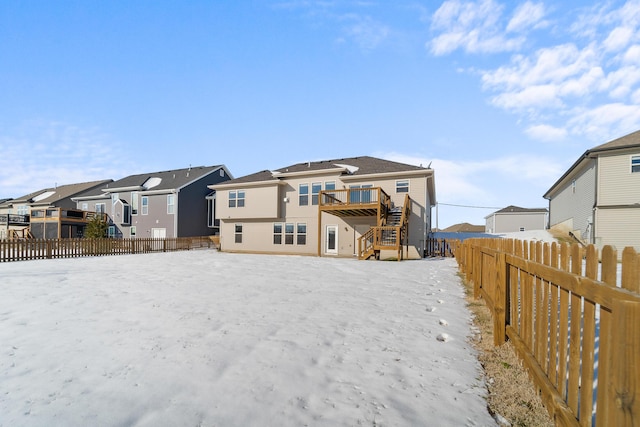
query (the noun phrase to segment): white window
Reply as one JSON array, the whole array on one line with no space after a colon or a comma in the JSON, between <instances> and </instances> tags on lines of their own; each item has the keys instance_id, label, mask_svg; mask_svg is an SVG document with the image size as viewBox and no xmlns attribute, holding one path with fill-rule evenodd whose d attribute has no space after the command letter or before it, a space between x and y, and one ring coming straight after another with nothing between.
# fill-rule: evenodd
<instances>
[{"instance_id":1,"label":"white window","mask_svg":"<svg viewBox=\"0 0 640 427\"><path fill-rule=\"evenodd\" d=\"M632 173L636 173L636 172L640 173L640 155L635 155L631 156L631 171Z\"/></svg>"},{"instance_id":2,"label":"white window","mask_svg":"<svg viewBox=\"0 0 640 427\"><path fill-rule=\"evenodd\" d=\"M242 243L242 239L243 225L241 224L235 224L235 243Z\"/></svg>"},{"instance_id":3,"label":"white window","mask_svg":"<svg viewBox=\"0 0 640 427\"><path fill-rule=\"evenodd\" d=\"M131 226L130 229L130 234L131 238L135 238L136 236L136 226Z\"/></svg>"},{"instance_id":4,"label":"white window","mask_svg":"<svg viewBox=\"0 0 640 427\"><path fill-rule=\"evenodd\" d=\"M130 205L126 203L122 203L122 224L130 224L131 222L131 214Z\"/></svg>"},{"instance_id":5,"label":"white window","mask_svg":"<svg viewBox=\"0 0 640 427\"><path fill-rule=\"evenodd\" d=\"M317 183L312 183L312 205L318 205L318 199L319 193L322 189L322 183L320 182L315 182Z\"/></svg>"},{"instance_id":6,"label":"white window","mask_svg":"<svg viewBox=\"0 0 640 427\"><path fill-rule=\"evenodd\" d=\"M296 232L297 242L296 240L297 245L306 245L306 223L298 223L297 226L297 234Z\"/></svg>"},{"instance_id":7,"label":"white window","mask_svg":"<svg viewBox=\"0 0 640 427\"><path fill-rule=\"evenodd\" d=\"M207 200L208 208L208 227L210 228L215 227L215 196Z\"/></svg>"},{"instance_id":8,"label":"white window","mask_svg":"<svg viewBox=\"0 0 640 427\"><path fill-rule=\"evenodd\" d=\"M273 236L273 243L276 244L282 244L283 227L283 223L274 223Z\"/></svg>"},{"instance_id":9,"label":"white window","mask_svg":"<svg viewBox=\"0 0 640 427\"><path fill-rule=\"evenodd\" d=\"M306 184L299 184L299 206L307 206L309 203L309 185L305 183Z\"/></svg>"},{"instance_id":10,"label":"white window","mask_svg":"<svg viewBox=\"0 0 640 427\"><path fill-rule=\"evenodd\" d=\"M148 196L142 196L141 199L141 214L144 215L148 215L149 203Z\"/></svg>"},{"instance_id":11,"label":"white window","mask_svg":"<svg viewBox=\"0 0 640 427\"><path fill-rule=\"evenodd\" d=\"M396 193L408 193L409 191L409 181L407 180L398 180L400 181L396 181Z\"/></svg>"},{"instance_id":12,"label":"white window","mask_svg":"<svg viewBox=\"0 0 640 427\"><path fill-rule=\"evenodd\" d=\"M106 208L105 203L96 203L95 208L95 212L104 214L106 212Z\"/></svg>"},{"instance_id":13,"label":"white window","mask_svg":"<svg viewBox=\"0 0 640 427\"><path fill-rule=\"evenodd\" d=\"M240 190L234 191L236 190L232 191L229 191L229 207L231 208L240 207L244 207L245 205L245 192L244 190Z\"/></svg>"},{"instance_id":14,"label":"white window","mask_svg":"<svg viewBox=\"0 0 640 427\"><path fill-rule=\"evenodd\" d=\"M111 238L115 237L116 231L116 227L114 226L109 226L108 229L108 237Z\"/></svg>"},{"instance_id":15,"label":"white window","mask_svg":"<svg viewBox=\"0 0 640 427\"><path fill-rule=\"evenodd\" d=\"M286 223L285 226L285 244L289 245L290 244L292 245L294 242L294 224L292 223Z\"/></svg>"},{"instance_id":16,"label":"white window","mask_svg":"<svg viewBox=\"0 0 640 427\"><path fill-rule=\"evenodd\" d=\"M29 211L28 206L26 205L18 205L17 208L17 215L28 215Z\"/></svg>"},{"instance_id":17,"label":"white window","mask_svg":"<svg viewBox=\"0 0 640 427\"><path fill-rule=\"evenodd\" d=\"M131 211L132 215L136 215L138 214L139 204L139 193L137 192L132 192L131 195Z\"/></svg>"},{"instance_id":18,"label":"white window","mask_svg":"<svg viewBox=\"0 0 640 427\"><path fill-rule=\"evenodd\" d=\"M112 203L113 204L115 204L119 198L119 193L112 193L111 197Z\"/></svg>"},{"instance_id":19,"label":"white window","mask_svg":"<svg viewBox=\"0 0 640 427\"><path fill-rule=\"evenodd\" d=\"M83 202L81 205L81 209L84 211L87 211L88 209L88 204L87 202Z\"/></svg>"},{"instance_id":20,"label":"white window","mask_svg":"<svg viewBox=\"0 0 640 427\"><path fill-rule=\"evenodd\" d=\"M171 194L170 194L168 195L167 196L167 214L174 214L175 210L175 195Z\"/></svg>"}]
</instances>

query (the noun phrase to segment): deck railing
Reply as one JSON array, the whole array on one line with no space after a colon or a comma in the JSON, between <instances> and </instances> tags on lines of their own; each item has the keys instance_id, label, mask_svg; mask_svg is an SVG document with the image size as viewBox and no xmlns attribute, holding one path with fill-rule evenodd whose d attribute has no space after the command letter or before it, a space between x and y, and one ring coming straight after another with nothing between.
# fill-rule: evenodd
<instances>
[{"instance_id":1,"label":"deck railing","mask_svg":"<svg viewBox=\"0 0 640 427\"><path fill-rule=\"evenodd\" d=\"M494 344L499 345L509 339L530 373L546 407L557 425L637 426L640 419L640 284L640 255L631 247L625 248L618 264L616 249L606 245L600 253L592 244L588 246L526 242L503 239L469 239L458 244L454 251L464 278L473 283L475 298L483 298L492 313Z\"/></svg>"}]
</instances>

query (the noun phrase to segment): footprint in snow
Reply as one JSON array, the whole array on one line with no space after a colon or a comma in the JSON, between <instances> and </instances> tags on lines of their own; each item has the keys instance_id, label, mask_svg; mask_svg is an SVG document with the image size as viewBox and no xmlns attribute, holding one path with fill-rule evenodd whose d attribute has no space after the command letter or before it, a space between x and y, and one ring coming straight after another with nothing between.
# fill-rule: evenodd
<instances>
[{"instance_id":1,"label":"footprint in snow","mask_svg":"<svg viewBox=\"0 0 640 427\"><path fill-rule=\"evenodd\" d=\"M439 324L443 326L447 326L448 324L448 322L446 320L442 319L440 319L439 322Z\"/></svg>"},{"instance_id":2,"label":"footprint in snow","mask_svg":"<svg viewBox=\"0 0 640 427\"><path fill-rule=\"evenodd\" d=\"M438 341L445 342L449 341L449 335L445 333L440 333L436 338Z\"/></svg>"},{"instance_id":3,"label":"footprint in snow","mask_svg":"<svg viewBox=\"0 0 640 427\"><path fill-rule=\"evenodd\" d=\"M444 300L439 299L436 301L440 304L443 304L444 302Z\"/></svg>"},{"instance_id":4,"label":"footprint in snow","mask_svg":"<svg viewBox=\"0 0 640 427\"><path fill-rule=\"evenodd\" d=\"M433 312L437 309L435 308L437 307L430 306L426 307L426 311L429 312Z\"/></svg>"}]
</instances>

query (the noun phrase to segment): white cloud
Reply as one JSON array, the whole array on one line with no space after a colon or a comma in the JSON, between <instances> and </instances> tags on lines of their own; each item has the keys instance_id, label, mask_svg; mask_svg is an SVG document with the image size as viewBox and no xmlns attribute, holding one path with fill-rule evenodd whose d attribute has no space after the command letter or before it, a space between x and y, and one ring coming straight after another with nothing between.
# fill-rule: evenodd
<instances>
[{"instance_id":1,"label":"white cloud","mask_svg":"<svg viewBox=\"0 0 640 427\"><path fill-rule=\"evenodd\" d=\"M628 45L631 40L634 33L634 29L629 27L617 27L612 30L607 38L603 42L603 46L605 50L610 51L617 51L621 50Z\"/></svg>"},{"instance_id":2,"label":"white cloud","mask_svg":"<svg viewBox=\"0 0 640 427\"><path fill-rule=\"evenodd\" d=\"M537 28L543 25L547 25L543 21L545 14L544 4L540 3L535 3L528 1L517 7L512 18L507 25L506 30L508 32L515 32L524 30L530 27Z\"/></svg>"},{"instance_id":3,"label":"white cloud","mask_svg":"<svg viewBox=\"0 0 640 427\"><path fill-rule=\"evenodd\" d=\"M431 28L434 32L438 33L427 45L434 55L444 55L460 49L470 53L490 53L510 51L514 51L521 47L526 39L521 36L509 37L501 30L505 25L502 21L502 14L504 7L500 4L492 0L480 0L476 2L468 1L464 2L457 0L449 0L444 2L432 17ZM521 18L517 18L513 25L525 26L525 22Z\"/></svg>"},{"instance_id":4,"label":"white cloud","mask_svg":"<svg viewBox=\"0 0 640 427\"><path fill-rule=\"evenodd\" d=\"M610 3L595 6L577 13L574 9L567 12L577 15L564 33L561 27L555 26L552 41L531 51L526 44L505 45L503 51L518 49L508 61L491 68L479 71L483 89L489 93L492 105L521 116L526 133L529 137L543 141L564 139L567 135L602 135L606 138L636 129L638 125L636 114L640 88L640 0L631 0L616 8ZM453 0L444 3L433 16L432 28L442 31L432 42L432 51L436 56L462 49L469 53L492 51L475 47L474 42L485 41L491 38L515 41L507 35L517 31L548 26L547 13L542 3L524 2L517 7L504 31L500 32L500 17L505 7L490 0L475 2L464 2ZM496 5L495 16L490 17L497 29L485 29L482 18L487 16L487 5ZM539 38L534 42L543 42L547 39ZM616 103L607 104L612 98ZM604 112L610 115L601 118Z\"/></svg>"},{"instance_id":5,"label":"white cloud","mask_svg":"<svg viewBox=\"0 0 640 427\"><path fill-rule=\"evenodd\" d=\"M353 39L358 46L365 50L370 50L374 49L384 42L389 36L391 31L388 26L377 21L368 16L362 16L355 14L348 14L341 17L341 21L345 21L344 33L347 38Z\"/></svg>"},{"instance_id":6,"label":"white cloud","mask_svg":"<svg viewBox=\"0 0 640 427\"><path fill-rule=\"evenodd\" d=\"M0 134L0 146L2 153L0 157L0 197L18 197L42 189L60 185L104 179L117 179L127 174L132 169L128 160L123 160L125 149L98 128L86 128L55 121L34 121L22 124L19 128Z\"/></svg>"},{"instance_id":7,"label":"white cloud","mask_svg":"<svg viewBox=\"0 0 640 427\"><path fill-rule=\"evenodd\" d=\"M550 142L561 141L567 137L567 133L566 129L560 128L545 124L538 125L533 125L528 127L525 132L528 135L533 139L543 141Z\"/></svg>"},{"instance_id":8,"label":"white cloud","mask_svg":"<svg viewBox=\"0 0 640 427\"><path fill-rule=\"evenodd\" d=\"M612 103L598 106L593 108L583 109L575 112L568 123L572 132L577 135L586 136L592 140L609 140L613 136L621 136L627 133L631 130L636 130L640 128L640 105L629 105L621 103Z\"/></svg>"}]
</instances>

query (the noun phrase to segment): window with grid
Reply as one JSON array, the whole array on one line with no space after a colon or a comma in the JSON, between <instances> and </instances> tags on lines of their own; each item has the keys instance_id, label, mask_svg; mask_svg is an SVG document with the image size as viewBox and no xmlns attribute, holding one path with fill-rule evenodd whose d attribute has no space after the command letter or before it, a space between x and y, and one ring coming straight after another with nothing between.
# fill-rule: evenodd
<instances>
[{"instance_id":1,"label":"window with grid","mask_svg":"<svg viewBox=\"0 0 640 427\"><path fill-rule=\"evenodd\" d=\"M242 243L242 239L243 225L241 224L235 224L235 243Z\"/></svg>"},{"instance_id":2,"label":"window with grid","mask_svg":"<svg viewBox=\"0 0 640 427\"><path fill-rule=\"evenodd\" d=\"M307 184L299 184L299 206L307 206L309 203L309 185Z\"/></svg>"},{"instance_id":3,"label":"window with grid","mask_svg":"<svg viewBox=\"0 0 640 427\"><path fill-rule=\"evenodd\" d=\"M290 245L294 244L294 224L292 223L286 223L285 226L285 244Z\"/></svg>"},{"instance_id":4,"label":"window with grid","mask_svg":"<svg viewBox=\"0 0 640 427\"><path fill-rule=\"evenodd\" d=\"M631 172L634 173L640 173L640 155L635 155L631 156Z\"/></svg>"},{"instance_id":5,"label":"window with grid","mask_svg":"<svg viewBox=\"0 0 640 427\"><path fill-rule=\"evenodd\" d=\"M273 243L276 244L282 244L283 224L281 223L274 223L273 236Z\"/></svg>"},{"instance_id":6,"label":"window with grid","mask_svg":"<svg viewBox=\"0 0 640 427\"><path fill-rule=\"evenodd\" d=\"M297 231L296 235L297 241L296 240L297 245L306 245L306 223L298 223L296 232Z\"/></svg>"}]
</instances>

